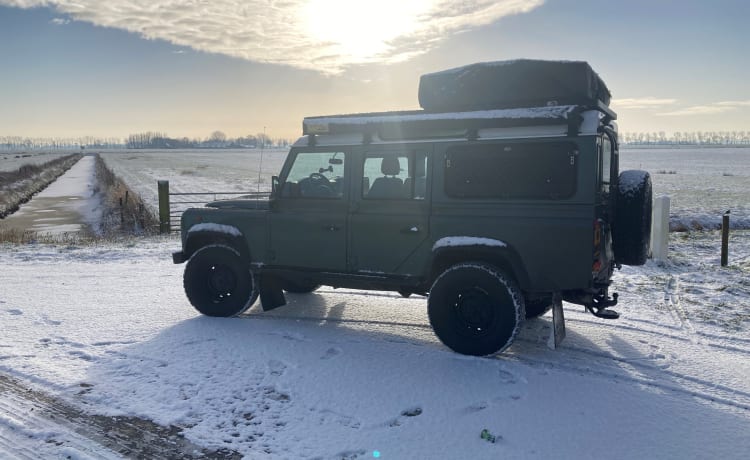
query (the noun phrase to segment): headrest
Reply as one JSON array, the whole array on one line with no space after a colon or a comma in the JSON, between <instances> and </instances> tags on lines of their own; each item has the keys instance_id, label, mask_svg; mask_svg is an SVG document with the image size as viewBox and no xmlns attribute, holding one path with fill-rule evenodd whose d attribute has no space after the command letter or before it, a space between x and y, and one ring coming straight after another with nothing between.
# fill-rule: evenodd
<instances>
[{"instance_id":1,"label":"headrest","mask_svg":"<svg viewBox=\"0 0 750 460\"><path fill-rule=\"evenodd\" d=\"M400 163L398 157L394 156L387 156L383 158L381 165L381 170L382 174L387 175L397 175L401 172Z\"/></svg>"}]
</instances>

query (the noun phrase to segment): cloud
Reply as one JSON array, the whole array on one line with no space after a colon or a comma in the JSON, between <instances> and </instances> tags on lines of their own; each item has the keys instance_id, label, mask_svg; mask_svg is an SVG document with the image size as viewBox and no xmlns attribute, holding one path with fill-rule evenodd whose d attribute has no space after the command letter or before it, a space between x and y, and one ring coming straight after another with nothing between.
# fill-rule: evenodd
<instances>
[{"instance_id":1,"label":"cloud","mask_svg":"<svg viewBox=\"0 0 750 460\"><path fill-rule=\"evenodd\" d=\"M70 21L69 19L61 18L55 18L49 21L51 24L60 25L65 25L70 23Z\"/></svg>"},{"instance_id":2,"label":"cloud","mask_svg":"<svg viewBox=\"0 0 750 460\"><path fill-rule=\"evenodd\" d=\"M747 100L743 101L725 101L716 103L717 106L728 107L746 107L750 106L750 100Z\"/></svg>"},{"instance_id":3,"label":"cloud","mask_svg":"<svg viewBox=\"0 0 750 460\"><path fill-rule=\"evenodd\" d=\"M642 98L631 98L615 99L612 101L612 105L617 108L628 109L639 109L658 108L674 104L678 101L675 99L648 97L644 97Z\"/></svg>"},{"instance_id":4,"label":"cloud","mask_svg":"<svg viewBox=\"0 0 750 460\"><path fill-rule=\"evenodd\" d=\"M98 26L122 29L149 39L157 39L211 53L218 53L252 61L285 65L337 74L352 65L403 61L428 51L448 37L469 29L492 23L506 16L530 11L542 5L545 0L236 0L172 0L166 3L149 0L0 0L0 5L24 8L49 7L75 20L89 22Z\"/></svg>"},{"instance_id":5,"label":"cloud","mask_svg":"<svg viewBox=\"0 0 750 460\"><path fill-rule=\"evenodd\" d=\"M718 114L737 110L746 107L750 107L750 101L724 101L705 105L693 106L668 112L656 113L660 116L683 116L706 115Z\"/></svg>"}]
</instances>

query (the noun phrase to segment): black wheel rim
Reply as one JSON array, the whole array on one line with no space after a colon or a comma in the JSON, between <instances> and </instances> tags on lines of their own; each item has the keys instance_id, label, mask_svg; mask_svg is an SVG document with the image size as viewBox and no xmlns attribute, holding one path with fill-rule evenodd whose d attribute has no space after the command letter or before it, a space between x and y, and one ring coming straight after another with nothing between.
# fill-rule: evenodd
<instances>
[{"instance_id":1,"label":"black wheel rim","mask_svg":"<svg viewBox=\"0 0 750 460\"><path fill-rule=\"evenodd\" d=\"M236 275L232 269L225 265L216 264L209 267L207 280L208 290L211 300L215 303L222 302L231 299L232 294L236 291L238 283Z\"/></svg>"},{"instance_id":2,"label":"black wheel rim","mask_svg":"<svg viewBox=\"0 0 750 460\"><path fill-rule=\"evenodd\" d=\"M479 288L475 287L461 292L457 297L454 308L460 329L464 333L474 337L481 337L487 335L495 319L493 301L487 292Z\"/></svg>"}]
</instances>

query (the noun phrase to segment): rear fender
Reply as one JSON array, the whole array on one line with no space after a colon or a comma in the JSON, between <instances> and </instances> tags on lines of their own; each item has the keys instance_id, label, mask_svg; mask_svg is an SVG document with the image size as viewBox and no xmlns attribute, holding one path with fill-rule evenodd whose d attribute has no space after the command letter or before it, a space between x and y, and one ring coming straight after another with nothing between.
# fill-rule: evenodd
<instances>
[{"instance_id":1,"label":"rear fender","mask_svg":"<svg viewBox=\"0 0 750 460\"><path fill-rule=\"evenodd\" d=\"M454 245L433 249L433 261L431 273L431 282L435 280L442 272L452 265L463 262L483 262L488 263L502 270L507 274L515 278L522 290L527 289L530 283L528 274L517 252L511 246L487 246L470 244L472 245Z\"/></svg>"}]
</instances>

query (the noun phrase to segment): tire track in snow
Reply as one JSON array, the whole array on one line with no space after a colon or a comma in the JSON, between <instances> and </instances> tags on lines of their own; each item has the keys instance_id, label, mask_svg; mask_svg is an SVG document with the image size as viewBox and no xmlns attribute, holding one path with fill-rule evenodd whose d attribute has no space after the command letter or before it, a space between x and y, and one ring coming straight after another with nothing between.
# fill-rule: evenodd
<instances>
[{"instance_id":1,"label":"tire track in snow","mask_svg":"<svg viewBox=\"0 0 750 460\"><path fill-rule=\"evenodd\" d=\"M43 445L52 443L61 451L69 451L68 457L82 458L80 454L87 454L94 458L143 458L180 459L206 458L211 459L235 459L241 456L235 452L227 450L214 451L202 448L181 437L182 428L176 426L164 427L147 420L134 417L113 417L89 414L45 393L30 388L22 382L0 373L0 447L3 453L7 452L25 459L28 448L18 445L18 438L35 439ZM15 439L3 433L14 431ZM29 458L39 458L39 451ZM2 430L4 424L9 430ZM1 415L10 414L9 418Z\"/></svg>"}]
</instances>

